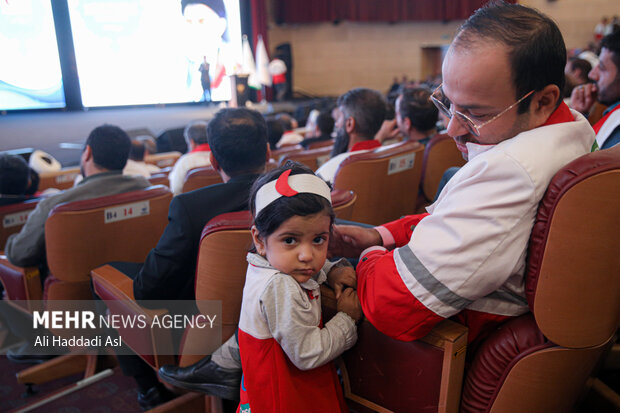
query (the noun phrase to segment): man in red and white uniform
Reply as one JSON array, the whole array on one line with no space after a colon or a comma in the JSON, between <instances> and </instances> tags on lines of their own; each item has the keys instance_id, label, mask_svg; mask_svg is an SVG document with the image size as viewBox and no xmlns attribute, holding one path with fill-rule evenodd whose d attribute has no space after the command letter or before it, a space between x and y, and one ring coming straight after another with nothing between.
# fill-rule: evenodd
<instances>
[{"instance_id":1,"label":"man in red and white uniform","mask_svg":"<svg viewBox=\"0 0 620 413\"><path fill-rule=\"evenodd\" d=\"M373 139L381 127L386 116L386 103L382 95L374 90L362 88L355 88L340 96L337 103L339 110L335 125L337 135L331 157L315 173L327 182L333 183L340 164L352 154L367 152L381 146L380 141Z\"/></svg>"},{"instance_id":2,"label":"man in red and white uniform","mask_svg":"<svg viewBox=\"0 0 620 413\"><path fill-rule=\"evenodd\" d=\"M454 317L469 327L469 340L474 340L504 320L528 312L524 291L524 279L526 251L538 204L554 174L567 163L588 152L594 140L594 134L586 119L563 104L561 93L564 83L565 46L559 29L548 17L524 6L500 3L481 8L461 27L445 58L442 69L444 83L433 95L433 100L440 110L450 118L447 131L468 161L448 183L435 203L428 208L429 214L410 216L373 229L338 225L332 252L347 256L363 250L357 269L357 287L364 314L377 329L394 338L408 341L423 337L442 319Z\"/></svg>"}]
</instances>

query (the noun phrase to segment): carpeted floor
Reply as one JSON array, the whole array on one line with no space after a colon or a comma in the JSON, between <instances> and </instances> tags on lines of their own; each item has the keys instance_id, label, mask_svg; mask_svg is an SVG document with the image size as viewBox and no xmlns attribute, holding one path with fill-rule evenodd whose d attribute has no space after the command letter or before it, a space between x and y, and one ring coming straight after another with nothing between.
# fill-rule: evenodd
<instances>
[{"instance_id":1,"label":"carpeted floor","mask_svg":"<svg viewBox=\"0 0 620 413\"><path fill-rule=\"evenodd\" d=\"M141 412L138 402L134 379L123 376L119 369L115 368L112 375L89 386L51 402L32 411L40 413L86 413ZM58 390L79 380L83 377L79 375L53 381L43 385L34 386L36 394L24 397L25 386L17 383L15 374L28 366L11 363L4 356L0 356L0 412L8 412L46 397Z\"/></svg>"}]
</instances>

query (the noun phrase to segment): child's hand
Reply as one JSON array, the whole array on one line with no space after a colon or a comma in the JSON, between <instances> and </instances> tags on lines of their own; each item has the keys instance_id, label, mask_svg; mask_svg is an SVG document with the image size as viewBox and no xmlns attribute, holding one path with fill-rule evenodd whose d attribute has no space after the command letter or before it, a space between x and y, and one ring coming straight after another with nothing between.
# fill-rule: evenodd
<instances>
[{"instance_id":1,"label":"child's hand","mask_svg":"<svg viewBox=\"0 0 620 413\"><path fill-rule=\"evenodd\" d=\"M356 273L354 268L349 266L341 266L343 267L334 266L327 275L327 281L334 291L337 299L341 296L342 292L348 287L356 288L357 284Z\"/></svg>"},{"instance_id":2,"label":"child's hand","mask_svg":"<svg viewBox=\"0 0 620 413\"><path fill-rule=\"evenodd\" d=\"M363 315L360 302L358 298L357 293L354 289L350 288L346 288L342 293L339 298L337 302L337 310L345 313L349 315L356 322L360 320Z\"/></svg>"}]
</instances>

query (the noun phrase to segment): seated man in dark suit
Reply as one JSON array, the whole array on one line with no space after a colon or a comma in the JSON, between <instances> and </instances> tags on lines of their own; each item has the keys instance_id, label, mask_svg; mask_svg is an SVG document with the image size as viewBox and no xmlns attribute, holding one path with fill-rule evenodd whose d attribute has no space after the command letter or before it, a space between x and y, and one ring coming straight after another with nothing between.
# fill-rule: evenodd
<instances>
[{"instance_id":1,"label":"seated man in dark suit","mask_svg":"<svg viewBox=\"0 0 620 413\"><path fill-rule=\"evenodd\" d=\"M204 225L215 216L224 213L247 210L249 191L254 181L264 170L266 161L269 157L265 121L259 113L248 109L222 109L208 124L208 142L211 149L211 164L220 174L224 182L173 197L169 210L169 222L157 245L148 255L144 264L122 263L111 263L115 267L134 279L134 295L137 300L194 300L194 279L200 238ZM155 371L137 356L118 356L124 373L136 379L140 392L138 399L143 408L151 408L165 401L167 397L165 390L159 385Z\"/></svg>"}]
</instances>

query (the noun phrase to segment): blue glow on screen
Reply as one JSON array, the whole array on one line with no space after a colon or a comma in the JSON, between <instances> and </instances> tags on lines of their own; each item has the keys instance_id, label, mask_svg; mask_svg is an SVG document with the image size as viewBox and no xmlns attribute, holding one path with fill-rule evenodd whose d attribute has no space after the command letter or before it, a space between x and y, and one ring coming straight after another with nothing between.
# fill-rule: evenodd
<instances>
[{"instance_id":1,"label":"blue glow on screen","mask_svg":"<svg viewBox=\"0 0 620 413\"><path fill-rule=\"evenodd\" d=\"M50 1L42 0L1 0L0 8L0 110L40 109L65 107L65 102L57 44Z\"/></svg>"}]
</instances>

